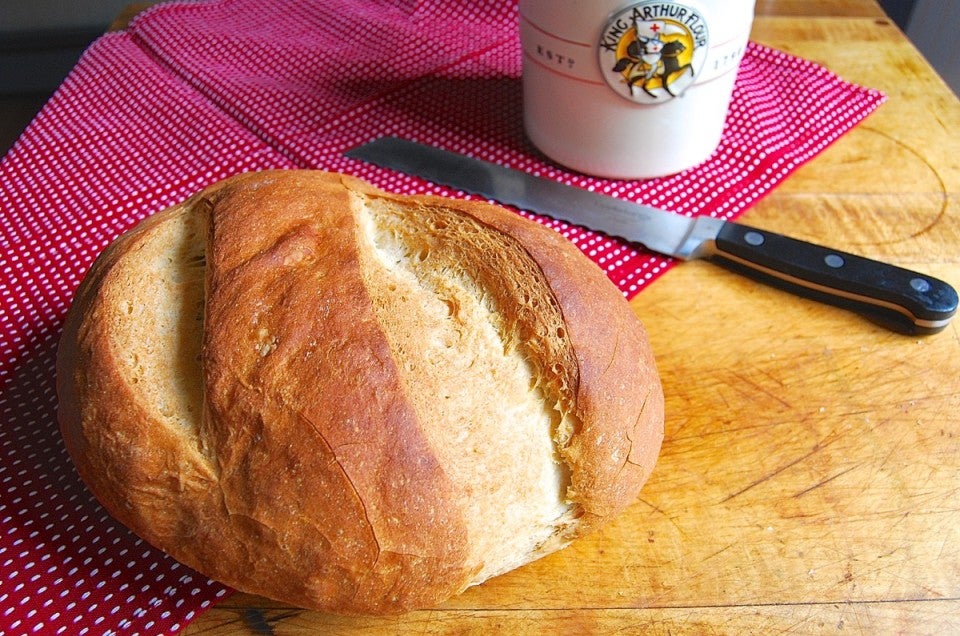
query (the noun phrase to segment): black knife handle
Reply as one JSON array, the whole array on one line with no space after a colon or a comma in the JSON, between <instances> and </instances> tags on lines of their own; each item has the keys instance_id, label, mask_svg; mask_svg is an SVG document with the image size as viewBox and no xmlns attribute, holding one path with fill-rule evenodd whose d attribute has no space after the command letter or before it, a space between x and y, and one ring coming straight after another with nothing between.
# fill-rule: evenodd
<instances>
[{"instance_id":1,"label":"black knife handle","mask_svg":"<svg viewBox=\"0 0 960 636\"><path fill-rule=\"evenodd\" d=\"M935 333L945 328L957 310L958 296L954 288L941 280L909 270L737 223L724 223L715 239L715 249L710 258L751 277L817 300L853 310L898 331L910 333Z\"/></svg>"}]
</instances>

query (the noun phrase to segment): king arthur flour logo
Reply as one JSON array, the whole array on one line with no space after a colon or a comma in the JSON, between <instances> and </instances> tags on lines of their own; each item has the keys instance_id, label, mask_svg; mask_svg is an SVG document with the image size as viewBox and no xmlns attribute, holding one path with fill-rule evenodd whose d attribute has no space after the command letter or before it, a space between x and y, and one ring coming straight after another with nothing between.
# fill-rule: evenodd
<instances>
[{"instance_id":1,"label":"king arthur flour logo","mask_svg":"<svg viewBox=\"0 0 960 636\"><path fill-rule=\"evenodd\" d=\"M694 8L680 3L648 1L629 6L614 14L604 27L598 48L601 71L608 84L618 93L639 103L655 104L680 96L694 81L703 66L707 55L709 38L706 19Z\"/></svg>"}]
</instances>

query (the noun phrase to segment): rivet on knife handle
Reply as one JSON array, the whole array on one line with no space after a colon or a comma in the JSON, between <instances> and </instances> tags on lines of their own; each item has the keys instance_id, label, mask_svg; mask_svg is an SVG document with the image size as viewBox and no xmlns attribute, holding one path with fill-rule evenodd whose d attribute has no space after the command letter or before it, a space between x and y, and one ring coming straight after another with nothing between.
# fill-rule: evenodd
<instances>
[{"instance_id":1,"label":"rivet on knife handle","mask_svg":"<svg viewBox=\"0 0 960 636\"><path fill-rule=\"evenodd\" d=\"M934 333L943 329L958 309L958 293L948 284L935 278L895 266L740 224L724 223L716 237L714 250L709 257L713 260L721 260L737 271L818 300L851 309L895 329L915 333Z\"/></svg>"}]
</instances>

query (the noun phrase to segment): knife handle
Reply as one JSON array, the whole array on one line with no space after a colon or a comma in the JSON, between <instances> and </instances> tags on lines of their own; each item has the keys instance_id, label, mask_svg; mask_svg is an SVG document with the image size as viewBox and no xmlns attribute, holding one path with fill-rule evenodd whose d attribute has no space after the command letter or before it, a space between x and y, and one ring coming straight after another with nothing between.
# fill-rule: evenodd
<instances>
[{"instance_id":1,"label":"knife handle","mask_svg":"<svg viewBox=\"0 0 960 636\"><path fill-rule=\"evenodd\" d=\"M945 328L957 310L958 296L954 288L941 280L899 267L736 223L726 222L721 227L715 239L715 248L710 258L751 277L808 297L855 311L898 331L909 333L936 333Z\"/></svg>"}]
</instances>

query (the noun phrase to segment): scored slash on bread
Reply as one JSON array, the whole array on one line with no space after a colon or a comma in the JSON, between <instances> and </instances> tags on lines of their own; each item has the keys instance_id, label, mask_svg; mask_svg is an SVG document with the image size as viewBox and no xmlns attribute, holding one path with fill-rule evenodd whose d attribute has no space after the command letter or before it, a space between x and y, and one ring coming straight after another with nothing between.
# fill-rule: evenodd
<instances>
[{"instance_id":1,"label":"scored slash on bread","mask_svg":"<svg viewBox=\"0 0 960 636\"><path fill-rule=\"evenodd\" d=\"M149 542L202 573L242 590L309 608L342 613L396 613L435 604L467 588L557 550L617 514L634 501L656 462L663 434L663 395L645 332L623 296L579 250L553 231L492 204L424 196L398 197L341 174L296 170L250 173L227 179L148 219L108 247L83 281L68 315L58 357L59 420L66 446L84 481L111 514Z\"/></svg>"}]
</instances>

